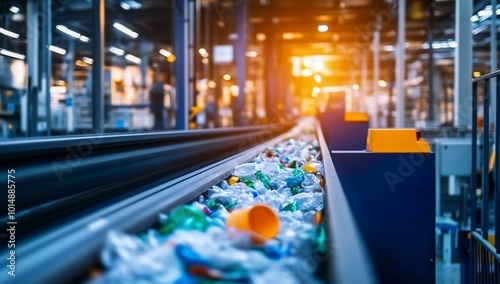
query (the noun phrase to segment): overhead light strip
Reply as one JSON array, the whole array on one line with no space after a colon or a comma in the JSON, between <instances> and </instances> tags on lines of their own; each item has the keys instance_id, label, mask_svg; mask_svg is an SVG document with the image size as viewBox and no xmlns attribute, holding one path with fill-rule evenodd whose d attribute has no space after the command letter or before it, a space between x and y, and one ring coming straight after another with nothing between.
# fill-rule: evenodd
<instances>
[{"instance_id":1,"label":"overhead light strip","mask_svg":"<svg viewBox=\"0 0 500 284\"><path fill-rule=\"evenodd\" d=\"M49 46L49 50L53 52L61 55L65 55L66 54L66 50L60 47L51 45Z\"/></svg>"},{"instance_id":2,"label":"overhead light strip","mask_svg":"<svg viewBox=\"0 0 500 284\"><path fill-rule=\"evenodd\" d=\"M135 39L136 38L137 38L139 34L136 32L118 22L114 22L113 25L113 27L125 34Z\"/></svg>"},{"instance_id":3,"label":"overhead light strip","mask_svg":"<svg viewBox=\"0 0 500 284\"><path fill-rule=\"evenodd\" d=\"M90 39L88 37L81 34L75 31L70 29L64 25L57 25L56 28L57 29L62 32L70 36L80 40L83 42L88 42Z\"/></svg>"},{"instance_id":4,"label":"overhead light strip","mask_svg":"<svg viewBox=\"0 0 500 284\"><path fill-rule=\"evenodd\" d=\"M136 64L140 64L141 63L141 59L133 55L129 54L127 54L126 56L125 54L125 59L127 59L127 60L132 62Z\"/></svg>"},{"instance_id":5,"label":"overhead light strip","mask_svg":"<svg viewBox=\"0 0 500 284\"><path fill-rule=\"evenodd\" d=\"M115 55L122 56L126 53L125 52L123 49L118 48L114 46L110 46L109 49L109 51L115 54Z\"/></svg>"},{"instance_id":6,"label":"overhead light strip","mask_svg":"<svg viewBox=\"0 0 500 284\"><path fill-rule=\"evenodd\" d=\"M7 30L3 28L0 28L0 33L3 34L12 38L16 38L16 39L20 37L20 35L11 31Z\"/></svg>"},{"instance_id":7,"label":"overhead light strip","mask_svg":"<svg viewBox=\"0 0 500 284\"><path fill-rule=\"evenodd\" d=\"M22 60L24 60L26 56L22 54L21 54L11 51L4 49L0 49L0 54L14 58Z\"/></svg>"}]
</instances>

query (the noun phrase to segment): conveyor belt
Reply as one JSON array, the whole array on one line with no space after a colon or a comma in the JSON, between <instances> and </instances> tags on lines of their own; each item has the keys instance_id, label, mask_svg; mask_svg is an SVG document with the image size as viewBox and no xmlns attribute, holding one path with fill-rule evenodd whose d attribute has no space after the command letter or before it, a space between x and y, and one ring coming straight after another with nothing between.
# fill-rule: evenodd
<instances>
[{"instance_id":1,"label":"conveyor belt","mask_svg":"<svg viewBox=\"0 0 500 284\"><path fill-rule=\"evenodd\" d=\"M209 187L227 176L234 166L249 160L265 148L283 140L284 136L268 140L291 128L291 124L220 131L201 131L197 133L161 133L141 136L92 136L102 140L89 155L74 167L74 171L80 171L86 175L70 175L60 183L54 182L55 176L44 183L44 179L55 173L43 168L54 161L64 161L66 147L74 147L89 137L69 138L64 141L52 139L53 144L42 139L36 142L28 140L19 145L19 153L8 153L8 145L0 145L0 154L5 155L17 170L17 199L22 201L19 222L19 246L16 253L22 263L15 283L60 283L72 283L84 274L90 265L96 262L105 233L110 229L132 232L143 230L157 219L158 213L168 211L193 199ZM5 283L7 275L6 268L2 268L0 283ZM16 160L16 157L28 158L31 154L36 157L31 162Z\"/></svg>"},{"instance_id":2,"label":"conveyor belt","mask_svg":"<svg viewBox=\"0 0 500 284\"><path fill-rule=\"evenodd\" d=\"M84 215L166 181L183 175L241 151L289 129L292 124L257 127L143 134L123 135L102 135L78 136L66 138L30 139L8 142L0 144L0 156L6 158L5 166L16 170L16 215L24 221L18 227L23 233L20 238L30 235L37 231L54 228L78 215ZM7 218L3 215L0 223L5 224ZM0 180L7 178L3 175Z\"/></svg>"}]
</instances>

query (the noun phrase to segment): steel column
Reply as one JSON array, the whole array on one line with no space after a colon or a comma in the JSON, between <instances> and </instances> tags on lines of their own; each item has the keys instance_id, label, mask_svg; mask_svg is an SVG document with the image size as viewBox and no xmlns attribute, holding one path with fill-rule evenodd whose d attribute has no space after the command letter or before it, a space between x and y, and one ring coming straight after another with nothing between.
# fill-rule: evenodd
<instances>
[{"instance_id":1,"label":"steel column","mask_svg":"<svg viewBox=\"0 0 500 284\"><path fill-rule=\"evenodd\" d=\"M375 128L379 127L380 122L379 107L379 89L378 82L380 78L379 72L380 70L380 59L379 55L380 43L380 26L378 22L376 25L376 29L374 33L373 44L373 89L374 105L375 103L374 110L375 114L374 117L375 119L372 124Z\"/></svg>"},{"instance_id":2,"label":"steel column","mask_svg":"<svg viewBox=\"0 0 500 284\"><path fill-rule=\"evenodd\" d=\"M174 25L174 54L176 54L176 59L174 63L175 86L177 102L176 123L176 129L180 130L184 130L188 129L188 109L189 85L188 76L189 60L187 50L188 52L188 30L189 26L188 9L188 0L173 0L174 7L173 11Z\"/></svg>"},{"instance_id":3,"label":"steel column","mask_svg":"<svg viewBox=\"0 0 500 284\"><path fill-rule=\"evenodd\" d=\"M51 5L52 1L44 1L44 24L43 28L44 36L43 48L42 49L44 54L43 59L44 70L42 71L44 83L45 98L46 128L46 132L47 136L51 136L51 107L50 103L51 93L50 95L52 68L52 56L49 47L52 43L52 9Z\"/></svg>"},{"instance_id":4,"label":"steel column","mask_svg":"<svg viewBox=\"0 0 500 284\"><path fill-rule=\"evenodd\" d=\"M367 72L367 60L368 62L367 56L367 52L363 49L361 56L361 86L360 101L362 102L360 111L364 111L366 110L365 101L368 92L368 88L367 77L368 79Z\"/></svg>"},{"instance_id":5,"label":"steel column","mask_svg":"<svg viewBox=\"0 0 500 284\"><path fill-rule=\"evenodd\" d=\"M67 113L67 132L70 133L74 132L75 119L74 116L74 79L75 45L75 38L70 38L69 40L67 52L65 56L64 61L66 65L65 71L67 86L66 111Z\"/></svg>"},{"instance_id":6,"label":"steel column","mask_svg":"<svg viewBox=\"0 0 500 284\"><path fill-rule=\"evenodd\" d=\"M399 0L398 13L398 27L397 42L395 50L396 66L396 94L397 98L396 109L396 118L395 125L397 128L401 128L405 126L405 89L404 85L405 77L405 44L406 14L406 0Z\"/></svg>"},{"instance_id":7,"label":"steel column","mask_svg":"<svg viewBox=\"0 0 500 284\"><path fill-rule=\"evenodd\" d=\"M471 91L471 85L470 83L472 71L472 29L470 20L473 5L472 1L468 1L456 0L455 3L456 8L455 13L456 17L455 26L455 33L457 46L455 49L455 59L454 90L454 126L465 126L471 123L471 108L470 103Z\"/></svg>"},{"instance_id":8,"label":"steel column","mask_svg":"<svg viewBox=\"0 0 500 284\"><path fill-rule=\"evenodd\" d=\"M496 71L498 67L497 60L498 49L497 36L497 26L498 28L497 21L498 17L496 13L492 13L490 25L490 71L492 72ZM498 93L496 86L497 80L491 80L491 88L490 90L492 95L491 99L492 109L492 118L496 118L496 107L495 109L497 99L496 97ZM497 7L497 0L491 0L491 7ZM497 127L498 119L495 123L495 128ZM495 12L496 8L491 9Z\"/></svg>"},{"instance_id":9,"label":"steel column","mask_svg":"<svg viewBox=\"0 0 500 284\"><path fill-rule=\"evenodd\" d=\"M39 84L39 63L40 57L39 50L39 3L35 0L29 0L27 4L27 27L28 31L27 38L27 55L28 73L27 104L27 132L28 136L35 136L37 132L38 114L37 110L38 106L38 94L40 89Z\"/></svg>"},{"instance_id":10,"label":"steel column","mask_svg":"<svg viewBox=\"0 0 500 284\"><path fill-rule=\"evenodd\" d=\"M500 164L500 160L497 153L500 149L500 132L498 129L498 122L500 122L500 104L497 103L494 107L495 111L495 147L495 151L496 157L494 161L495 187L494 195L495 199L495 208L497 208L495 211L495 237L498 238L500 237L500 210L497 209L500 208L500 181ZM496 95L500 93L500 77L496 77L491 80L496 83L495 90L492 89L491 92L495 91ZM500 254L500 241L496 241L495 244L496 252Z\"/></svg>"},{"instance_id":11,"label":"steel column","mask_svg":"<svg viewBox=\"0 0 500 284\"><path fill-rule=\"evenodd\" d=\"M428 37L429 50L428 55L429 55L428 66L429 64L428 71L428 86L429 90L428 105L428 116L427 120L432 122L436 119L435 106L436 102L434 88L434 76L435 72L434 61L434 50L433 46L434 38L434 2L435 1L431 0L428 7L429 16Z\"/></svg>"},{"instance_id":12,"label":"steel column","mask_svg":"<svg viewBox=\"0 0 500 284\"><path fill-rule=\"evenodd\" d=\"M104 45L105 41L104 37L105 15L105 0L92 0L92 31L93 35L92 40L92 52L93 56L92 77L92 128L95 133L103 133L103 127L104 108L103 101L103 84L104 78L103 74L104 70Z\"/></svg>"},{"instance_id":13,"label":"steel column","mask_svg":"<svg viewBox=\"0 0 500 284\"><path fill-rule=\"evenodd\" d=\"M235 55L237 71L237 84L239 89L239 93L235 100L235 104L233 116L234 118L235 126L243 126L247 124L245 101L245 88L247 63L246 59L247 37L247 28L248 24L247 13L247 1L240 1L235 10L236 24L236 32L238 36L235 45Z\"/></svg>"},{"instance_id":14,"label":"steel column","mask_svg":"<svg viewBox=\"0 0 500 284\"><path fill-rule=\"evenodd\" d=\"M275 45L274 34L268 33L266 36L265 49L265 53L266 91L266 118L268 122L273 120L273 116L277 115L276 110L276 87L275 56Z\"/></svg>"},{"instance_id":15,"label":"steel column","mask_svg":"<svg viewBox=\"0 0 500 284\"><path fill-rule=\"evenodd\" d=\"M489 113L490 103L490 99L491 95L489 89L490 78L484 81L484 94L483 117L483 139L482 172L482 184L481 188L482 204L482 235L484 239L488 239L489 215L489 165L490 145L489 141L490 127L489 129L490 121Z\"/></svg>"}]
</instances>

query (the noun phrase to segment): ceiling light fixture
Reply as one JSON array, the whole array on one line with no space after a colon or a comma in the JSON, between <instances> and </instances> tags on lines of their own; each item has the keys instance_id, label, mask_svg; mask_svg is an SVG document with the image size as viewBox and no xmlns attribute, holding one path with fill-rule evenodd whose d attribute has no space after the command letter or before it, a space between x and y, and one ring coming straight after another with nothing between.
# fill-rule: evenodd
<instances>
[{"instance_id":1,"label":"ceiling light fixture","mask_svg":"<svg viewBox=\"0 0 500 284\"><path fill-rule=\"evenodd\" d=\"M93 59L88 57L82 57L82 61L90 65L94 64L93 63Z\"/></svg>"},{"instance_id":2,"label":"ceiling light fixture","mask_svg":"<svg viewBox=\"0 0 500 284\"><path fill-rule=\"evenodd\" d=\"M66 54L66 50L60 47L51 45L49 46L49 50L53 52L61 55L65 55Z\"/></svg>"},{"instance_id":3,"label":"ceiling light fixture","mask_svg":"<svg viewBox=\"0 0 500 284\"><path fill-rule=\"evenodd\" d=\"M78 39L80 38L81 34L68 28L64 25L58 25L57 24L56 29L66 34Z\"/></svg>"},{"instance_id":4,"label":"ceiling light fixture","mask_svg":"<svg viewBox=\"0 0 500 284\"><path fill-rule=\"evenodd\" d=\"M132 38L137 38L139 34L136 32L118 22L114 22L113 25L113 27L125 34L131 37Z\"/></svg>"},{"instance_id":5,"label":"ceiling light fixture","mask_svg":"<svg viewBox=\"0 0 500 284\"><path fill-rule=\"evenodd\" d=\"M328 30L328 26L323 24L318 26L318 31L321 32L327 32Z\"/></svg>"},{"instance_id":6,"label":"ceiling light fixture","mask_svg":"<svg viewBox=\"0 0 500 284\"><path fill-rule=\"evenodd\" d=\"M140 64L141 63L141 59L140 58L130 54L126 54L128 55L125 55L125 59L127 59L127 60L136 64Z\"/></svg>"},{"instance_id":7,"label":"ceiling light fixture","mask_svg":"<svg viewBox=\"0 0 500 284\"><path fill-rule=\"evenodd\" d=\"M4 49L0 49L0 54L14 58L18 59L23 60L25 59L25 55L21 54L11 51Z\"/></svg>"},{"instance_id":8,"label":"ceiling light fixture","mask_svg":"<svg viewBox=\"0 0 500 284\"><path fill-rule=\"evenodd\" d=\"M13 38L17 38L15 39L19 38L20 35L11 31L1 28L0 29L0 33L10 37Z\"/></svg>"},{"instance_id":9,"label":"ceiling light fixture","mask_svg":"<svg viewBox=\"0 0 500 284\"><path fill-rule=\"evenodd\" d=\"M13 13L16 14L20 12L20 8L16 6L11 6L9 10Z\"/></svg>"},{"instance_id":10,"label":"ceiling light fixture","mask_svg":"<svg viewBox=\"0 0 500 284\"><path fill-rule=\"evenodd\" d=\"M121 56L123 56L125 53L126 52L122 49L118 48L114 46L110 46L109 49L109 51L116 55Z\"/></svg>"}]
</instances>

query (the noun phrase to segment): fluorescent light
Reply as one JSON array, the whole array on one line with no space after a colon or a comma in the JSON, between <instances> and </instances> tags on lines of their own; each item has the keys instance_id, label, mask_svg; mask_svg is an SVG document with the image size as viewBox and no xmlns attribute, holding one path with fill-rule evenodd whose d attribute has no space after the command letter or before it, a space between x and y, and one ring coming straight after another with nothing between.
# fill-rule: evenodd
<instances>
[{"instance_id":1,"label":"fluorescent light","mask_svg":"<svg viewBox=\"0 0 500 284\"><path fill-rule=\"evenodd\" d=\"M474 16L471 16L470 20L471 18L471 22L475 22L479 21L479 17L476 15L472 15Z\"/></svg>"},{"instance_id":2,"label":"fluorescent light","mask_svg":"<svg viewBox=\"0 0 500 284\"><path fill-rule=\"evenodd\" d=\"M122 49L112 46L110 46L109 49L109 51L119 56L123 56L125 53L126 52Z\"/></svg>"},{"instance_id":3,"label":"fluorescent light","mask_svg":"<svg viewBox=\"0 0 500 284\"><path fill-rule=\"evenodd\" d=\"M11 31L1 28L0 29L0 33L1 33L7 36L18 39L20 35Z\"/></svg>"},{"instance_id":4,"label":"fluorescent light","mask_svg":"<svg viewBox=\"0 0 500 284\"><path fill-rule=\"evenodd\" d=\"M50 52L51 51L57 53L61 55L65 55L66 54L66 50L60 47L55 46L51 45L49 47Z\"/></svg>"},{"instance_id":5,"label":"fluorescent light","mask_svg":"<svg viewBox=\"0 0 500 284\"><path fill-rule=\"evenodd\" d=\"M173 54L171 52L164 49L161 49L159 52L160 54L168 58L169 57Z\"/></svg>"},{"instance_id":6,"label":"fluorescent light","mask_svg":"<svg viewBox=\"0 0 500 284\"><path fill-rule=\"evenodd\" d=\"M130 9L136 10L142 8L142 4L136 1L132 0L124 0L126 1L121 1L120 6L125 10L132 10Z\"/></svg>"},{"instance_id":7,"label":"fluorescent light","mask_svg":"<svg viewBox=\"0 0 500 284\"><path fill-rule=\"evenodd\" d=\"M129 54L127 54L126 56L125 54L125 59L126 59L134 63L139 64L141 63L141 59L133 55Z\"/></svg>"},{"instance_id":8,"label":"fluorescent light","mask_svg":"<svg viewBox=\"0 0 500 284\"><path fill-rule=\"evenodd\" d=\"M16 6L11 6L9 10L13 13L15 13L13 14L19 13L20 10L21 9Z\"/></svg>"},{"instance_id":9,"label":"fluorescent light","mask_svg":"<svg viewBox=\"0 0 500 284\"><path fill-rule=\"evenodd\" d=\"M324 32L328 31L328 26L326 25L319 25L318 27L318 31L320 32Z\"/></svg>"},{"instance_id":10,"label":"fluorescent light","mask_svg":"<svg viewBox=\"0 0 500 284\"><path fill-rule=\"evenodd\" d=\"M78 38L83 42L88 42L89 40L89 38L83 35L82 35Z\"/></svg>"},{"instance_id":11,"label":"fluorescent light","mask_svg":"<svg viewBox=\"0 0 500 284\"><path fill-rule=\"evenodd\" d=\"M70 29L63 25L57 25L56 28L57 29L62 32L67 34L75 38L80 38L81 34Z\"/></svg>"},{"instance_id":12,"label":"fluorescent light","mask_svg":"<svg viewBox=\"0 0 500 284\"><path fill-rule=\"evenodd\" d=\"M120 5L124 10L129 10L131 9L130 5L124 2L121 2Z\"/></svg>"},{"instance_id":13,"label":"fluorescent light","mask_svg":"<svg viewBox=\"0 0 500 284\"><path fill-rule=\"evenodd\" d=\"M250 50L252 51L247 51L246 53L246 57L254 58L257 57L258 54L257 51Z\"/></svg>"},{"instance_id":14,"label":"fluorescent light","mask_svg":"<svg viewBox=\"0 0 500 284\"><path fill-rule=\"evenodd\" d=\"M93 59L88 57L82 57L82 61L90 65L93 64Z\"/></svg>"},{"instance_id":15,"label":"fluorescent light","mask_svg":"<svg viewBox=\"0 0 500 284\"><path fill-rule=\"evenodd\" d=\"M0 49L0 54L14 58L18 59L23 60L25 59L25 55L21 54L11 51L4 49Z\"/></svg>"},{"instance_id":16,"label":"fluorescent light","mask_svg":"<svg viewBox=\"0 0 500 284\"><path fill-rule=\"evenodd\" d=\"M136 32L126 27L120 23L116 22L114 22L113 25L113 27L122 32L133 38L137 38L139 34Z\"/></svg>"}]
</instances>

